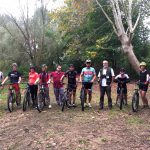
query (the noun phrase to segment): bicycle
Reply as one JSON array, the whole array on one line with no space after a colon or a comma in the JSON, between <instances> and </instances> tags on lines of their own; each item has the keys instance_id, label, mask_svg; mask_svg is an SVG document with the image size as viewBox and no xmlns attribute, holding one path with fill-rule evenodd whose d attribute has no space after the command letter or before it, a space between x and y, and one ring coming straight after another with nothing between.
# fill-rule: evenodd
<instances>
[{"instance_id":1,"label":"bicycle","mask_svg":"<svg viewBox=\"0 0 150 150\"><path fill-rule=\"evenodd\" d=\"M70 89L66 88L63 95L62 102L62 106L61 110L64 111L65 105L69 108L69 90Z\"/></svg>"},{"instance_id":2,"label":"bicycle","mask_svg":"<svg viewBox=\"0 0 150 150\"><path fill-rule=\"evenodd\" d=\"M7 105L9 112L12 112L14 109L14 105L15 101L17 106L18 104L16 100L16 94L14 89L13 84L9 83L11 84L7 84L9 85L8 91L7 104ZM22 96L20 95L19 95L20 97Z\"/></svg>"},{"instance_id":3,"label":"bicycle","mask_svg":"<svg viewBox=\"0 0 150 150\"><path fill-rule=\"evenodd\" d=\"M46 101L45 100L46 96L45 85L47 84L41 84L40 87L38 95L38 100L37 104L38 102L37 106L37 110L40 112L42 112L44 108L45 105L46 107Z\"/></svg>"},{"instance_id":4,"label":"bicycle","mask_svg":"<svg viewBox=\"0 0 150 150\"><path fill-rule=\"evenodd\" d=\"M134 93L132 99L132 110L133 112L137 112L139 107L139 85L140 83L135 84L137 85L135 89L134 88Z\"/></svg>"},{"instance_id":5,"label":"bicycle","mask_svg":"<svg viewBox=\"0 0 150 150\"><path fill-rule=\"evenodd\" d=\"M29 107L30 107L32 102L31 103L30 89L28 82L26 88L26 89L24 93L23 106L23 111L26 111L28 106Z\"/></svg>"},{"instance_id":6,"label":"bicycle","mask_svg":"<svg viewBox=\"0 0 150 150\"><path fill-rule=\"evenodd\" d=\"M123 105L126 103L125 98L124 90L125 90L123 86L122 85L121 83L120 89L120 93L117 97L116 103L119 105L120 110L122 110Z\"/></svg>"}]
</instances>

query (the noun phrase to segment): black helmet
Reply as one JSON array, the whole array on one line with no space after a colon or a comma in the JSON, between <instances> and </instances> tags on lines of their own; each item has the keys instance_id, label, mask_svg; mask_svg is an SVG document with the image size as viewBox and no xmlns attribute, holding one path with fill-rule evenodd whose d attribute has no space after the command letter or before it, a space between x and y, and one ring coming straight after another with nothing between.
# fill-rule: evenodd
<instances>
[{"instance_id":1,"label":"black helmet","mask_svg":"<svg viewBox=\"0 0 150 150\"><path fill-rule=\"evenodd\" d=\"M125 70L126 69L122 68L121 67L120 72L125 72Z\"/></svg>"},{"instance_id":2,"label":"black helmet","mask_svg":"<svg viewBox=\"0 0 150 150\"><path fill-rule=\"evenodd\" d=\"M73 67L74 69L74 65L72 64L70 64L69 67Z\"/></svg>"}]
</instances>

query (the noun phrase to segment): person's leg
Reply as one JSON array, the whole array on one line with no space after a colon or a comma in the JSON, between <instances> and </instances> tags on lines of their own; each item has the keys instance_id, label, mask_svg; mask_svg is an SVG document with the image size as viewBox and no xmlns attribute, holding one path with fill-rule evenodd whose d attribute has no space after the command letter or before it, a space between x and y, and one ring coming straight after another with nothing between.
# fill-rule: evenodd
<instances>
[{"instance_id":1,"label":"person's leg","mask_svg":"<svg viewBox=\"0 0 150 150\"><path fill-rule=\"evenodd\" d=\"M37 105L37 97L38 85L34 85L34 103L36 107Z\"/></svg>"},{"instance_id":2,"label":"person's leg","mask_svg":"<svg viewBox=\"0 0 150 150\"><path fill-rule=\"evenodd\" d=\"M60 105L59 100L59 89L58 88L54 88L54 92L57 104Z\"/></svg>"},{"instance_id":3,"label":"person's leg","mask_svg":"<svg viewBox=\"0 0 150 150\"><path fill-rule=\"evenodd\" d=\"M76 94L76 89L74 89L73 92L73 105L75 106Z\"/></svg>"},{"instance_id":4,"label":"person's leg","mask_svg":"<svg viewBox=\"0 0 150 150\"><path fill-rule=\"evenodd\" d=\"M144 106L148 106L148 101L146 95L146 91L141 91L141 96L143 103Z\"/></svg>"},{"instance_id":5,"label":"person's leg","mask_svg":"<svg viewBox=\"0 0 150 150\"><path fill-rule=\"evenodd\" d=\"M35 106L34 95L34 86L32 85L28 86L30 87L30 91L31 97L33 104L33 108Z\"/></svg>"},{"instance_id":6,"label":"person's leg","mask_svg":"<svg viewBox=\"0 0 150 150\"><path fill-rule=\"evenodd\" d=\"M106 92L108 99L108 106L111 110L112 107L112 103L111 92L111 87L109 86L106 87Z\"/></svg>"},{"instance_id":7,"label":"person's leg","mask_svg":"<svg viewBox=\"0 0 150 150\"><path fill-rule=\"evenodd\" d=\"M15 90L16 96L16 100L17 106L21 105L21 96L19 84L14 84L13 86Z\"/></svg>"},{"instance_id":8,"label":"person's leg","mask_svg":"<svg viewBox=\"0 0 150 150\"><path fill-rule=\"evenodd\" d=\"M105 87L102 87L101 85L100 90L100 109L103 109L104 105L104 99L105 91Z\"/></svg>"},{"instance_id":9,"label":"person's leg","mask_svg":"<svg viewBox=\"0 0 150 150\"><path fill-rule=\"evenodd\" d=\"M59 103L62 104L63 100L62 100L64 93L64 88L59 88Z\"/></svg>"}]
</instances>

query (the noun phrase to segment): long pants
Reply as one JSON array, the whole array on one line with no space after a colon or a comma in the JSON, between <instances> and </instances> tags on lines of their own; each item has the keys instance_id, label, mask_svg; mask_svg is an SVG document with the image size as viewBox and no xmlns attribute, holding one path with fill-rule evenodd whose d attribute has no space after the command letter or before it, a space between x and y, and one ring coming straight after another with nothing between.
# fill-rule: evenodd
<instances>
[{"instance_id":1,"label":"long pants","mask_svg":"<svg viewBox=\"0 0 150 150\"><path fill-rule=\"evenodd\" d=\"M54 88L54 92L56 99L57 104L60 105L62 104L62 100L64 93L64 88Z\"/></svg>"},{"instance_id":2,"label":"long pants","mask_svg":"<svg viewBox=\"0 0 150 150\"><path fill-rule=\"evenodd\" d=\"M38 86L36 85L30 85L30 89L31 97L33 102L33 106L37 106L37 96Z\"/></svg>"},{"instance_id":3,"label":"long pants","mask_svg":"<svg viewBox=\"0 0 150 150\"><path fill-rule=\"evenodd\" d=\"M112 107L112 103L111 92L111 87L109 86L105 86L107 87L100 86L100 94L101 92L100 97L100 107L102 107L103 109L104 104L104 100L105 92L108 98L108 106L111 107Z\"/></svg>"}]
</instances>

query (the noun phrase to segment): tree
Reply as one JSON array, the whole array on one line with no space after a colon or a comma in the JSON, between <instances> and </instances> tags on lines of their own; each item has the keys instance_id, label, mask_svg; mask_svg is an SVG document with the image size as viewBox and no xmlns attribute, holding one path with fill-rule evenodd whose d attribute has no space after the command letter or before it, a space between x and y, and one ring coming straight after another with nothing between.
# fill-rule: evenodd
<instances>
[{"instance_id":1,"label":"tree","mask_svg":"<svg viewBox=\"0 0 150 150\"><path fill-rule=\"evenodd\" d=\"M109 0L107 1L110 8L111 8L113 15L113 20L111 19L103 7L100 0L96 0L96 2L102 11L105 16L108 20L112 26L114 31L121 43L122 48L122 52L127 56L128 60L132 66L134 70L138 73L139 73L139 62L136 56L135 55L133 48L132 41L134 34L135 31L138 25L141 16L142 18L142 12L144 5L143 1L124 0ZM133 24L133 10L135 14L136 13L138 14Z\"/></svg>"}]
</instances>

